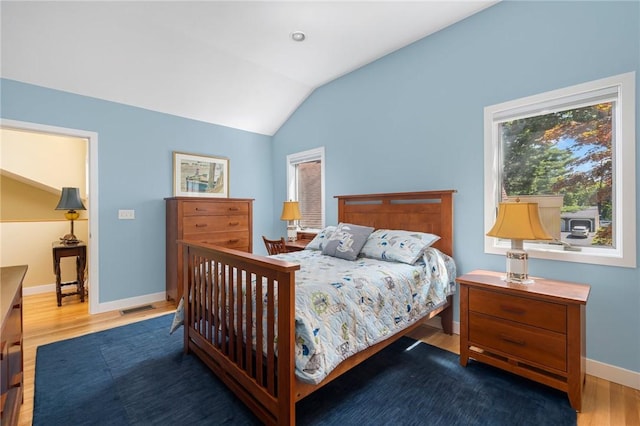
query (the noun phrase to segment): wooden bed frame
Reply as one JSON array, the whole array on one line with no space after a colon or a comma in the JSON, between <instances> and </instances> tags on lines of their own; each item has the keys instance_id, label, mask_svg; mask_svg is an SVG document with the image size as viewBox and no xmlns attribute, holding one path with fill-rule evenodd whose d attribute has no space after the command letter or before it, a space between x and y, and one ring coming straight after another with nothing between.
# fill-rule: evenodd
<instances>
[{"instance_id":1,"label":"wooden bed frame","mask_svg":"<svg viewBox=\"0 0 640 426\"><path fill-rule=\"evenodd\" d=\"M321 383L314 386L295 379L295 272L300 265L211 245L181 241L184 247L184 281L186 285L185 295L192 295L185 299L184 324L184 352L196 354L265 424L295 425L295 403L373 355L439 313L445 333L451 334L453 326L452 296L448 298L446 305L430 313L427 317L388 339L352 356L336 367ZM452 256L453 240L453 190L437 191L338 196L338 221L388 229L403 229L437 234L442 238L433 246ZM243 321L256 323L256 348L266 347L266 353L257 356L251 345L245 345L245 336L235 331L243 329ZM268 299L265 308L259 302L254 308L250 290L243 293L243 286L258 282L267 283L255 288L256 300ZM267 326L263 327L262 321L252 321L252 313L255 309L255 318L267 317ZM264 341L273 342L277 334L277 348L272 344L264 345ZM227 316L221 320L215 313L225 311ZM271 297L277 288L277 303Z\"/></svg>"}]
</instances>

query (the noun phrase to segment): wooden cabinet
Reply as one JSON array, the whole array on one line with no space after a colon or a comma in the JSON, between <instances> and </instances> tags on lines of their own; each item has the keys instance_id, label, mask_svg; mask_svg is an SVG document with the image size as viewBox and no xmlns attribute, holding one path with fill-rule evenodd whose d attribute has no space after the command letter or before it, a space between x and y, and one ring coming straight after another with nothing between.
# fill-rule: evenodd
<instances>
[{"instance_id":1,"label":"wooden cabinet","mask_svg":"<svg viewBox=\"0 0 640 426\"><path fill-rule=\"evenodd\" d=\"M502 273L478 270L464 275L457 279L460 285L460 364L466 367L469 357L567 392L571 406L577 411L581 410L582 390L585 378L585 309L590 289L588 285L536 278L532 284L515 284L504 281Z\"/></svg>"},{"instance_id":2,"label":"wooden cabinet","mask_svg":"<svg viewBox=\"0 0 640 426\"><path fill-rule=\"evenodd\" d=\"M253 199L213 198L179 197L166 198L166 290L167 300L172 300L176 302L182 297L183 289L183 280L182 268L183 258L181 246L177 244L177 240L182 240L207 243L252 253L253 230Z\"/></svg>"},{"instance_id":3,"label":"wooden cabinet","mask_svg":"<svg viewBox=\"0 0 640 426\"><path fill-rule=\"evenodd\" d=\"M22 288L22 283L27 270L27 265L0 268L0 311L2 322L0 338L0 417L2 425L17 425L20 408L23 400L23 355Z\"/></svg>"}]
</instances>

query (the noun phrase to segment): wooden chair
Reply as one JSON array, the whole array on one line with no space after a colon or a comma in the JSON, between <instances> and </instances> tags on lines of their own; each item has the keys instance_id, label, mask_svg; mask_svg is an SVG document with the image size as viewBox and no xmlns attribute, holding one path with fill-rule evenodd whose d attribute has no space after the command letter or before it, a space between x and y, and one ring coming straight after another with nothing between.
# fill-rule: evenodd
<instances>
[{"instance_id":1,"label":"wooden chair","mask_svg":"<svg viewBox=\"0 0 640 426\"><path fill-rule=\"evenodd\" d=\"M271 255L282 253L286 253L288 251L285 244L285 240L282 236L279 240L270 240L263 236L263 238L268 254Z\"/></svg>"}]
</instances>

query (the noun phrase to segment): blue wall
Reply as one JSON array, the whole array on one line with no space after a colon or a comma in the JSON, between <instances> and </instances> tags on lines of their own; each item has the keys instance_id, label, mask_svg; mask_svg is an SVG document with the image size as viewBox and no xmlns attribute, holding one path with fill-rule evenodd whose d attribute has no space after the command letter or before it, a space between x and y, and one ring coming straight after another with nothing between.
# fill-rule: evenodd
<instances>
[{"instance_id":1,"label":"blue wall","mask_svg":"<svg viewBox=\"0 0 640 426\"><path fill-rule=\"evenodd\" d=\"M230 161L230 196L240 198L254 198L254 252L266 254L260 233L279 235L285 230L272 230L273 195L272 190L271 137L232 129L106 101L43 88L2 79L2 118L94 132L98 133L99 233L99 302L102 303L165 291L165 213L164 198L173 195L173 151L229 157ZM135 209L136 219L127 221L117 219L118 209ZM52 167L68 167L63 158L52 159Z\"/></svg>"},{"instance_id":2,"label":"blue wall","mask_svg":"<svg viewBox=\"0 0 640 426\"><path fill-rule=\"evenodd\" d=\"M455 212L455 254L460 274L478 268L504 270L504 256L484 254L483 239L483 107L490 105L588 81L632 71L640 72L640 2L503 2L330 83L315 91L274 137L274 194L279 200L284 197L286 175L282 165L287 154L319 146L326 147L327 224L336 223L337 205L332 196L341 194L439 189L456 189ZM587 307L587 357L640 373L640 274L637 268L620 268L532 259L529 268L539 276L589 283L592 287Z\"/></svg>"},{"instance_id":3,"label":"blue wall","mask_svg":"<svg viewBox=\"0 0 640 426\"><path fill-rule=\"evenodd\" d=\"M172 150L225 156L231 159L231 196L254 198L254 251L265 253L260 235L281 235L285 226L278 220L281 203L286 197L285 155L320 146L326 146L327 224L335 223L338 212L333 195L456 188L455 253L460 274L478 268L503 270L505 257L483 253L483 107L501 102L630 71L640 72L640 4L635 2L503 2L326 85L315 91L273 138L2 79L1 118L97 132L99 136L100 303L164 291L164 198L172 195ZM530 269L540 276L591 283L592 289L587 309L587 356L592 359L640 373L640 274L638 270L532 259ZM136 209L136 221L118 221L117 209ZM54 159L55 165L63 165L62 159Z\"/></svg>"}]
</instances>

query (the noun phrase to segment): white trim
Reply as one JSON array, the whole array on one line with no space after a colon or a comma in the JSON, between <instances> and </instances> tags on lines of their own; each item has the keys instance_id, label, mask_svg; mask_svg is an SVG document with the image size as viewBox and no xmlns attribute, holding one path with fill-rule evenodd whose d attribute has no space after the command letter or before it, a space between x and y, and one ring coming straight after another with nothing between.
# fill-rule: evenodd
<instances>
[{"instance_id":1,"label":"white trim","mask_svg":"<svg viewBox=\"0 0 640 426\"><path fill-rule=\"evenodd\" d=\"M295 165L306 162L320 160L321 164L321 208L322 228L324 228L326 219L325 218L325 147L320 147L305 151L287 155L286 160L287 180L286 195L288 200L297 201L297 197L294 197L297 193L295 174Z\"/></svg>"},{"instance_id":2,"label":"white trim","mask_svg":"<svg viewBox=\"0 0 640 426\"><path fill-rule=\"evenodd\" d=\"M627 73L519 99L485 107L484 112L484 223L485 233L492 228L496 215L495 210L500 199L498 179L500 163L500 156L498 132L498 121L504 119L510 111L523 115L528 108L534 109L549 105L553 99L574 100L602 94L603 90L609 92L615 90L619 95L618 110L614 126L618 129L614 146L614 189L613 198L615 217L615 248L600 248L582 247L580 252L558 250L557 246L524 243L530 258L537 258L604 265L635 268L637 260L636 251L636 189L635 160L636 156L635 113L635 72ZM509 248L509 243L484 235L484 253L504 255Z\"/></svg>"},{"instance_id":3,"label":"white trim","mask_svg":"<svg viewBox=\"0 0 640 426\"><path fill-rule=\"evenodd\" d=\"M587 359L586 362L586 373L590 375L629 387L640 391L640 372L636 372L619 367L603 363L595 360Z\"/></svg>"},{"instance_id":4,"label":"white trim","mask_svg":"<svg viewBox=\"0 0 640 426\"><path fill-rule=\"evenodd\" d=\"M67 136L85 139L88 141L88 156L86 164L88 180L89 218L89 271L88 275L91 279L92 291L89 292L89 313L92 314L98 313L97 308L99 301L99 276L98 271L99 265L98 220L99 216L98 171L98 134L94 132L83 130L58 127L35 123L1 119L0 126L5 128L9 128Z\"/></svg>"},{"instance_id":5,"label":"white trim","mask_svg":"<svg viewBox=\"0 0 640 426\"><path fill-rule=\"evenodd\" d=\"M49 293L53 293L55 298L56 287L55 283L51 284L46 284L35 286L23 287L23 295L26 296L40 294Z\"/></svg>"},{"instance_id":6,"label":"white trim","mask_svg":"<svg viewBox=\"0 0 640 426\"><path fill-rule=\"evenodd\" d=\"M149 304L166 300L166 291L156 293L128 298L109 302L101 303L96 307L94 314L107 312L127 309L147 304Z\"/></svg>"}]
</instances>

